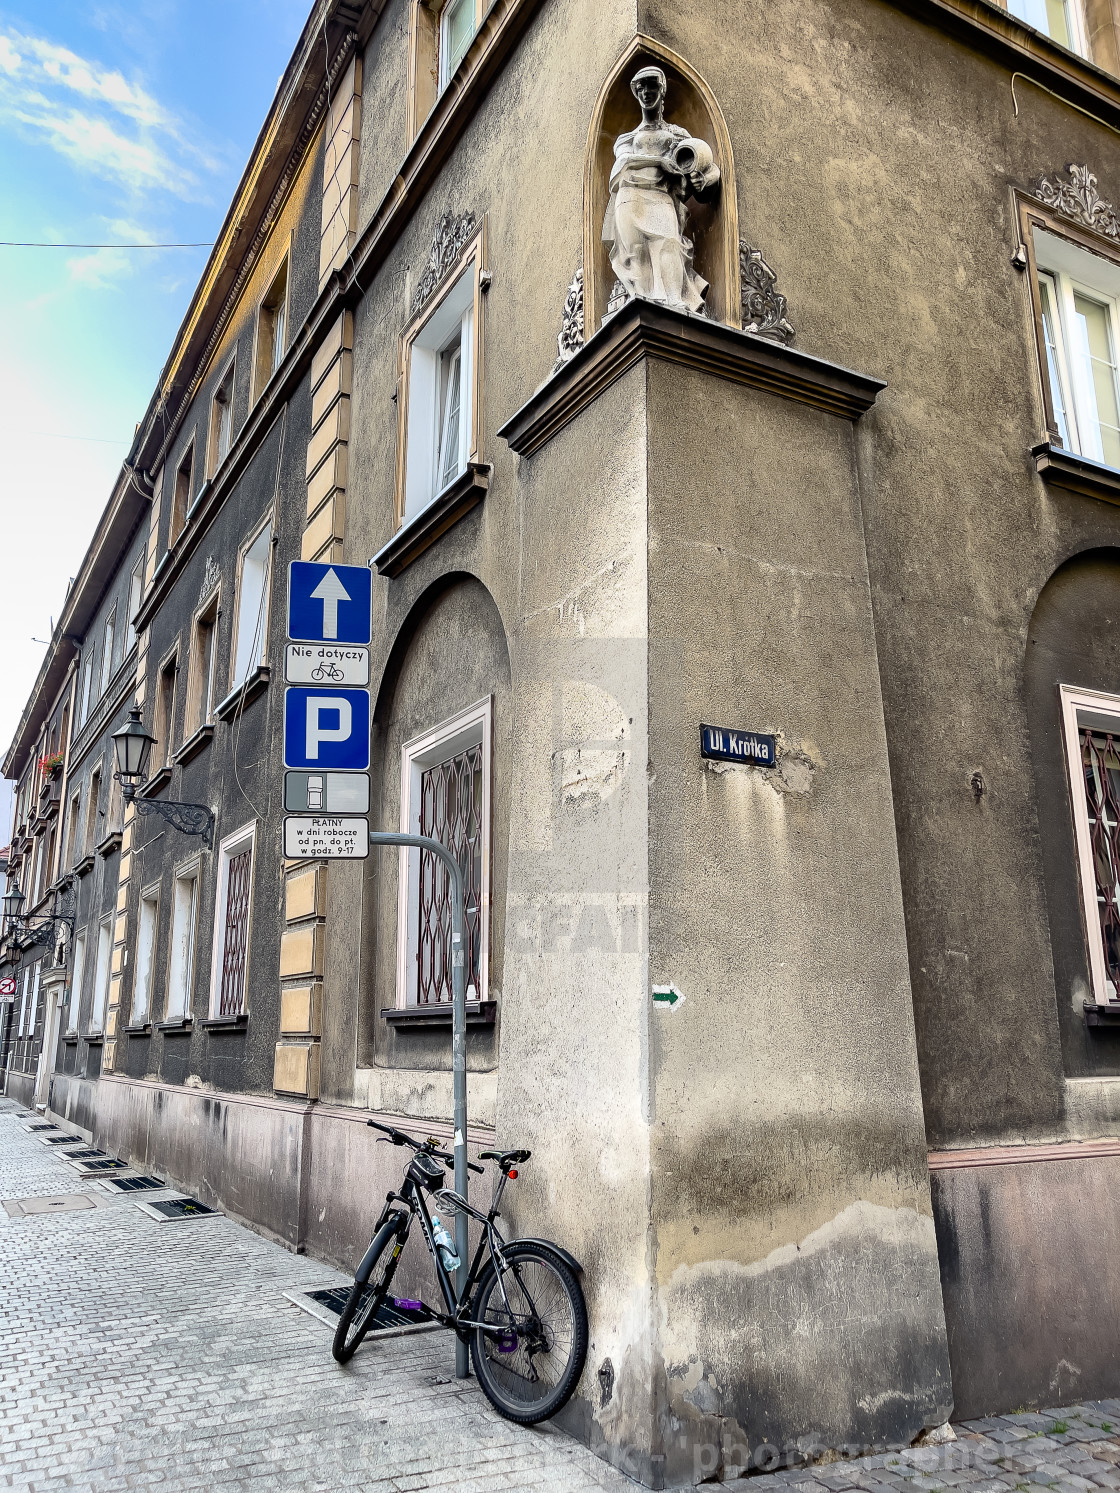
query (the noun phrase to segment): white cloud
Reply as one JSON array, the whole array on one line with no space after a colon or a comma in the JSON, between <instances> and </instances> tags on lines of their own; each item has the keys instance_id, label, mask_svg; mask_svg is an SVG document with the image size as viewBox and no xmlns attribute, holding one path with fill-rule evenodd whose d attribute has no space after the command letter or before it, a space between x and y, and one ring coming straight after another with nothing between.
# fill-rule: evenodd
<instances>
[{"instance_id":1,"label":"white cloud","mask_svg":"<svg viewBox=\"0 0 1120 1493\"><path fill-rule=\"evenodd\" d=\"M113 249L101 249L85 255L68 259L66 265L72 281L90 289L101 289L110 287L119 280L132 274L133 266L128 255Z\"/></svg>"},{"instance_id":2,"label":"white cloud","mask_svg":"<svg viewBox=\"0 0 1120 1493\"><path fill-rule=\"evenodd\" d=\"M0 33L0 123L13 124L26 140L36 138L87 171L115 181L134 191L160 190L191 201L200 195L197 174L185 164L186 157L209 172L217 165L197 144L186 138L182 124L140 84L45 39L10 30Z\"/></svg>"}]
</instances>

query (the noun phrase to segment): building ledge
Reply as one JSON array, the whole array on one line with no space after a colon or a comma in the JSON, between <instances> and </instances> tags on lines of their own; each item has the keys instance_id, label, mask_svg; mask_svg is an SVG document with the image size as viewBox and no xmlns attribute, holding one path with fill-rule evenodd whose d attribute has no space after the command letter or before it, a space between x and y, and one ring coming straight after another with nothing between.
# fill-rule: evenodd
<instances>
[{"instance_id":1,"label":"building ledge","mask_svg":"<svg viewBox=\"0 0 1120 1493\"><path fill-rule=\"evenodd\" d=\"M202 752L211 743L215 730L213 723L206 723L198 728L181 746L174 756L174 763L181 765L187 763Z\"/></svg>"},{"instance_id":2,"label":"building ledge","mask_svg":"<svg viewBox=\"0 0 1120 1493\"><path fill-rule=\"evenodd\" d=\"M114 831L105 837L96 847L96 853L102 857L106 857L120 849L122 842L122 832Z\"/></svg>"},{"instance_id":3,"label":"building ledge","mask_svg":"<svg viewBox=\"0 0 1120 1493\"><path fill-rule=\"evenodd\" d=\"M95 859L93 854L88 854L83 859L76 863L73 869L73 873L77 878L82 878L92 870L95 863Z\"/></svg>"},{"instance_id":4,"label":"building ledge","mask_svg":"<svg viewBox=\"0 0 1120 1493\"><path fill-rule=\"evenodd\" d=\"M641 300L632 300L612 316L567 363L561 366L497 432L517 454L530 457L621 377L645 358L657 358L813 406L840 417L855 420L873 405L885 382L775 342L767 338Z\"/></svg>"},{"instance_id":5,"label":"building ledge","mask_svg":"<svg viewBox=\"0 0 1120 1493\"><path fill-rule=\"evenodd\" d=\"M152 1027L150 1023L142 1023L126 1025L123 1029L124 1033L132 1037L146 1036L150 1036L152 1032Z\"/></svg>"},{"instance_id":6,"label":"building ledge","mask_svg":"<svg viewBox=\"0 0 1120 1493\"><path fill-rule=\"evenodd\" d=\"M1120 1032L1120 1002L1106 1005L1092 1002L1084 1002L1084 1009L1086 1021L1089 1028L1105 1028Z\"/></svg>"},{"instance_id":7,"label":"building ledge","mask_svg":"<svg viewBox=\"0 0 1120 1493\"><path fill-rule=\"evenodd\" d=\"M138 797L149 798L154 797L165 787L170 783L173 772L173 764L166 764L155 772L138 791Z\"/></svg>"},{"instance_id":8,"label":"building ledge","mask_svg":"<svg viewBox=\"0 0 1120 1493\"><path fill-rule=\"evenodd\" d=\"M248 1013L244 1012L231 1016L210 1017L201 1019L198 1024L202 1028L214 1033L244 1031L248 1023Z\"/></svg>"},{"instance_id":9,"label":"building ledge","mask_svg":"<svg viewBox=\"0 0 1120 1493\"><path fill-rule=\"evenodd\" d=\"M390 1025L396 1028L427 1028L452 1027L452 1007L450 1002L442 1002L437 1005L382 1008L381 1016ZM466 1009L467 1026L493 1026L496 1019L497 1001L467 1002Z\"/></svg>"},{"instance_id":10,"label":"building ledge","mask_svg":"<svg viewBox=\"0 0 1120 1493\"><path fill-rule=\"evenodd\" d=\"M423 509L402 526L388 543L372 557L370 564L377 569L378 574L394 577L398 575L455 523L483 500L487 492L492 469L489 465L472 462Z\"/></svg>"},{"instance_id":11,"label":"building ledge","mask_svg":"<svg viewBox=\"0 0 1120 1493\"><path fill-rule=\"evenodd\" d=\"M216 707L214 713L217 719L223 721L230 719L237 711L239 707L243 709L266 690L270 681L270 669L266 666L260 666L240 685L227 695Z\"/></svg>"},{"instance_id":12,"label":"building ledge","mask_svg":"<svg viewBox=\"0 0 1120 1493\"><path fill-rule=\"evenodd\" d=\"M1120 470L1077 454L1063 447L1046 442L1032 448L1037 472L1049 485L1059 487L1082 495L1120 504Z\"/></svg>"},{"instance_id":13,"label":"building ledge","mask_svg":"<svg viewBox=\"0 0 1120 1493\"><path fill-rule=\"evenodd\" d=\"M168 1035L189 1034L193 1026L192 1018L188 1016L155 1023L155 1029L163 1032Z\"/></svg>"}]
</instances>

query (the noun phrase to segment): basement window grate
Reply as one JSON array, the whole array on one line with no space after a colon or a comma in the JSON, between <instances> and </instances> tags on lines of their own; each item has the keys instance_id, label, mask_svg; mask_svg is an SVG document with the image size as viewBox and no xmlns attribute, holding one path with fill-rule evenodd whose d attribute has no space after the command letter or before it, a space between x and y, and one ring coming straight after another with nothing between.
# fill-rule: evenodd
<instances>
[{"instance_id":1,"label":"basement window grate","mask_svg":"<svg viewBox=\"0 0 1120 1493\"><path fill-rule=\"evenodd\" d=\"M108 1157L84 1161L81 1166L81 1171L85 1173L100 1172L112 1170L128 1170L128 1164L116 1158Z\"/></svg>"},{"instance_id":2,"label":"basement window grate","mask_svg":"<svg viewBox=\"0 0 1120 1493\"><path fill-rule=\"evenodd\" d=\"M49 1122L37 1122L26 1126L25 1129L30 1133L53 1131L59 1130L57 1126Z\"/></svg>"},{"instance_id":3,"label":"basement window grate","mask_svg":"<svg viewBox=\"0 0 1120 1493\"><path fill-rule=\"evenodd\" d=\"M389 1328L406 1326L433 1320L433 1313L420 1302L402 1298L390 1298L377 1312L374 1319L375 1328ZM350 1285L335 1288L304 1292L307 1297L337 1316L341 1316L351 1291ZM362 1300L369 1295L368 1287Z\"/></svg>"},{"instance_id":4,"label":"basement window grate","mask_svg":"<svg viewBox=\"0 0 1120 1493\"><path fill-rule=\"evenodd\" d=\"M137 1202L136 1206L161 1220L176 1220L210 1216L221 1216L217 1211L189 1197L176 1198Z\"/></svg>"},{"instance_id":5,"label":"basement window grate","mask_svg":"<svg viewBox=\"0 0 1120 1493\"><path fill-rule=\"evenodd\" d=\"M162 1189L167 1185L155 1177L147 1176L137 1176L121 1178L107 1178L103 1186L114 1192L121 1193Z\"/></svg>"},{"instance_id":6,"label":"basement window grate","mask_svg":"<svg viewBox=\"0 0 1120 1493\"><path fill-rule=\"evenodd\" d=\"M76 1145L83 1146L85 1143L81 1137L65 1134L60 1135L46 1135L39 1137L42 1143L49 1145Z\"/></svg>"},{"instance_id":7,"label":"basement window grate","mask_svg":"<svg viewBox=\"0 0 1120 1493\"><path fill-rule=\"evenodd\" d=\"M85 1160L102 1159L107 1157L107 1153L95 1148L85 1147L68 1153L65 1159L69 1161L78 1160Z\"/></svg>"}]
</instances>

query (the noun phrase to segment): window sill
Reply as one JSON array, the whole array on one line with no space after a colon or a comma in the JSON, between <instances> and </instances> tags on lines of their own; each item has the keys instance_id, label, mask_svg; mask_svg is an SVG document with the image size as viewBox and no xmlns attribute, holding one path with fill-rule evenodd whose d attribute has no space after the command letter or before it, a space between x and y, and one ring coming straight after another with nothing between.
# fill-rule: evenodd
<instances>
[{"instance_id":1,"label":"window sill","mask_svg":"<svg viewBox=\"0 0 1120 1493\"><path fill-rule=\"evenodd\" d=\"M244 1031L248 1022L248 1013L240 1013L234 1016L210 1017L200 1020L199 1026L214 1033Z\"/></svg>"},{"instance_id":2,"label":"window sill","mask_svg":"<svg viewBox=\"0 0 1120 1493\"><path fill-rule=\"evenodd\" d=\"M138 796L146 798L154 797L165 787L170 783L174 767L168 763L156 771L138 792Z\"/></svg>"},{"instance_id":3,"label":"window sill","mask_svg":"<svg viewBox=\"0 0 1120 1493\"><path fill-rule=\"evenodd\" d=\"M207 723L198 728L183 744L174 755L174 763L182 765L190 761L207 747L213 739L215 728L213 724Z\"/></svg>"},{"instance_id":4,"label":"window sill","mask_svg":"<svg viewBox=\"0 0 1120 1493\"><path fill-rule=\"evenodd\" d=\"M104 1034L100 1032L96 1032L87 1034L85 1039L88 1046L101 1046L104 1042Z\"/></svg>"},{"instance_id":5,"label":"window sill","mask_svg":"<svg viewBox=\"0 0 1120 1493\"><path fill-rule=\"evenodd\" d=\"M104 858L119 850L122 843L122 835L120 831L115 831L103 839L96 847L96 853Z\"/></svg>"},{"instance_id":6,"label":"window sill","mask_svg":"<svg viewBox=\"0 0 1120 1493\"><path fill-rule=\"evenodd\" d=\"M238 686L219 703L214 712L216 719L224 721L230 719L241 706L242 710L266 690L270 681L270 667L260 666L243 684Z\"/></svg>"},{"instance_id":7,"label":"window sill","mask_svg":"<svg viewBox=\"0 0 1120 1493\"><path fill-rule=\"evenodd\" d=\"M1105 1028L1120 1031L1120 1002L1107 1005L1085 1002L1084 1007L1086 1022L1089 1028Z\"/></svg>"},{"instance_id":8,"label":"window sill","mask_svg":"<svg viewBox=\"0 0 1120 1493\"><path fill-rule=\"evenodd\" d=\"M73 874L78 878L82 878L92 870L95 863L94 855L89 854L73 866Z\"/></svg>"},{"instance_id":9,"label":"window sill","mask_svg":"<svg viewBox=\"0 0 1120 1493\"><path fill-rule=\"evenodd\" d=\"M369 561L381 575L396 577L463 516L481 502L487 493L492 467L486 464L472 462L423 509L406 522L386 545Z\"/></svg>"},{"instance_id":10,"label":"window sill","mask_svg":"<svg viewBox=\"0 0 1120 1493\"><path fill-rule=\"evenodd\" d=\"M133 1025L126 1025L123 1029L124 1033L130 1036L150 1036L152 1031L152 1027L150 1023L140 1023Z\"/></svg>"},{"instance_id":11,"label":"window sill","mask_svg":"<svg viewBox=\"0 0 1120 1493\"><path fill-rule=\"evenodd\" d=\"M1077 454L1063 447L1045 442L1031 449L1038 473L1048 485L1062 488L1082 495L1120 504L1120 470Z\"/></svg>"},{"instance_id":12,"label":"window sill","mask_svg":"<svg viewBox=\"0 0 1120 1493\"><path fill-rule=\"evenodd\" d=\"M452 1007L450 1002L442 1002L437 1005L382 1008L381 1016L391 1026L398 1028L425 1028L448 1027L452 1026ZM466 1022L468 1026L494 1026L496 1018L497 1001L468 1002L466 1008Z\"/></svg>"},{"instance_id":13,"label":"window sill","mask_svg":"<svg viewBox=\"0 0 1120 1493\"><path fill-rule=\"evenodd\" d=\"M163 1032L168 1035L189 1034L193 1024L191 1016L158 1022L154 1024L155 1029Z\"/></svg>"},{"instance_id":14,"label":"window sill","mask_svg":"<svg viewBox=\"0 0 1120 1493\"><path fill-rule=\"evenodd\" d=\"M79 1040L79 1034L76 1030L65 1032L63 1039L64 1044L69 1045L75 1045Z\"/></svg>"}]
</instances>

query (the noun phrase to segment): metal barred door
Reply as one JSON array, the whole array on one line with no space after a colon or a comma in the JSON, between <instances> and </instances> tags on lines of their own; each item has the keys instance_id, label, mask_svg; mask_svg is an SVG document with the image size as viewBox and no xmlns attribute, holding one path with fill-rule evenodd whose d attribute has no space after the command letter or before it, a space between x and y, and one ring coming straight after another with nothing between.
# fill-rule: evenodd
<instances>
[{"instance_id":1,"label":"metal barred door","mask_svg":"<svg viewBox=\"0 0 1120 1493\"><path fill-rule=\"evenodd\" d=\"M248 847L230 858L228 866L225 927L223 945L218 1016L240 1015L243 1005L249 912L252 849Z\"/></svg>"},{"instance_id":2,"label":"metal barred door","mask_svg":"<svg viewBox=\"0 0 1120 1493\"><path fill-rule=\"evenodd\" d=\"M482 833L482 773L483 751L481 742L421 773L419 833L437 840L453 853L463 873L464 885L468 983L478 989L481 928ZM451 948L451 888L449 875L429 852L420 852L417 997L420 1004L452 1001Z\"/></svg>"}]
</instances>

